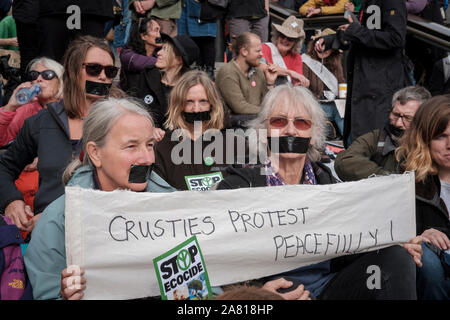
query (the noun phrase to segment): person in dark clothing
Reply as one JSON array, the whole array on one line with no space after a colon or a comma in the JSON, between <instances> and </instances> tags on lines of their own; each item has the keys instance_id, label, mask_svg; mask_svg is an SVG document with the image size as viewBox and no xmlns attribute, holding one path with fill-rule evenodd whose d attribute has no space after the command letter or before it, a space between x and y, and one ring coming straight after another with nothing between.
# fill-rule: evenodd
<instances>
[{"instance_id":1,"label":"person in dark clothing","mask_svg":"<svg viewBox=\"0 0 450 320\"><path fill-rule=\"evenodd\" d=\"M430 99L422 105L416 113L409 128L401 139L397 154L397 159L402 162L402 170L409 171L415 171L416 189L416 222L417 234L426 239L427 243L423 243L423 267L418 269L417 280L418 299L429 299L450 300L450 274L449 270L450 228L449 212L450 204L450 98L446 96L437 96Z\"/></svg>"},{"instance_id":2,"label":"person in dark clothing","mask_svg":"<svg viewBox=\"0 0 450 320\"><path fill-rule=\"evenodd\" d=\"M268 0L248 0L244 1L236 0L230 0L228 6L228 11L227 15L230 38L232 40L244 32L251 32L257 34L260 38L262 42L268 41L269 24L268 7Z\"/></svg>"},{"instance_id":3,"label":"person in dark clothing","mask_svg":"<svg viewBox=\"0 0 450 320\"><path fill-rule=\"evenodd\" d=\"M69 162L80 153L83 119L88 113L93 102L109 94L112 81L118 71L114 64L114 54L106 43L101 39L88 36L78 38L72 42L65 55L63 81L63 100L48 104L48 108L27 119L11 145L0 157L0 211L10 218L23 232L32 230L39 214L54 200L64 193L64 187L62 183L62 173ZM39 188L34 199L34 218L28 221L28 217L33 218L33 213L26 209L22 195L13 183L26 166L33 161L38 156Z\"/></svg>"},{"instance_id":4,"label":"person in dark clothing","mask_svg":"<svg viewBox=\"0 0 450 320\"><path fill-rule=\"evenodd\" d=\"M331 47L338 48L350 48L347 60L347 79L348 85L344 124L344 143L346 147L354 140L360 136L375 129L381 129L388 119L393 94L398 90L412 84L406 66L405 57L403 53L405 43L407 16L405 1L389 0L366 0L362 2L360 21L353 21L352 16L348 17L349 24L340 27L336 34L328 36L316 43L318 51L324 51Z\"/></svg>"},{"instance_id":5,"label":"person in dark clothing","mask_svg":"<svg viewBox=\"0 0 450 320\"><path fill-rule=\"evenodd\" d=\"M90 35L96 37L103 38L104 32L104 26L106 22L114 18L113 5L113 1L109 0L98 0L94 1L88 0L80 0L76 1L68 0L39 0L39 12L38 23L40 46L39 44L40 51L39 55L49 57L60 62L69 43L78 36L83 35ZM76 24L79 20L79 25Z\"/></svg>"},{"instance_id":6,"label":"person in dark clothing","mask_svg":"<svg viewBox=\"0 0 450 320\"><path fill-rule=\"evenodd\" d=\"M155 137L159 142L164 135L164 124L167 118L166 115L169 95L173 87L181 76L187 71L192 64L198 60L199 53L199 49L190 37L186 35L181 35L171 38L164 34L162 34L164 42L162 49L158 51L155 65L146 67L141 73L138 80L138 85L135 96L143 101L150 112L155 122Z\"/></svg>"},{"instance_id":7,"label":"person in dark clothing","mask_svg":"<svg viewBox=\"0 0 450 320\"><path fill-rule=\"evenodd\" d=\"M39 9L39 2L34 0L14 0L12 7L13 11L12 14L16 24L17 38L19 43L20 55L21 59L20 64L21 79L25 81L27 77L26 70L29 63L39 55L37 24Z\"/></svg>"},{"instance_id":8,"label":"person in dark clothing","mask_svg":"<svg viewBox=\"0 0 450 320\"><path fill-rule=\"evenodd\" d=\"M335 182L330 170L320 162L320 152L325 140L324 132L325 114L309 90L299 86L281 85L269 91L262 104L262 110L251 125L252 129L267 129L267 142L261 141L262 147L267 147L268 155L263 167L244 168L238 169L230 168L229 176L218 185L217 189L230 189L301 184L315 185L320 184L330 184ZM314 296L320 299L415 299L415 270L413 261L420 265L421 250L419 237L402 246L393 246L376 251L328 260L269 277L269 280L286 276L295 277ZM367 285L367 267L372 264L379 265L385 275L382 290L368 290ZM278 142L278 151L273 150L273 142Z\"/></svg>"},{"instance_id":9,"label":"person in dark clothing","mask_svg":"<svg viewBox=\"0 0 450 320\"><path fill-rule=\"evenodd\" d=\"M229 154L235 149L228 150L228 140L223 130L224 126L224 108L219 94L212 81L205 72L195 70L184 73L171 92L168 111L168 118L164 126L168 129L161 141L156 144L155 151L156 158L154 170L166 181L178 190L192 190L205 191L210 189L212 185L223 179ZM239 142L233 137L233 146L237 146ZM212 148L221 141L219 149Z\"/></svg>"},{"instance_id":10,"label":"person in dark clothing","mask_svg":"<svg viewBox=\"0 0 450 320\"><path fill-rule=\"evenodd\" d=\"M125 47L121 50L120 55L121 66L120 75L120 88L131 95L135 95L137 89L140 71L141 73L146 66L150 66L155 65L157 59L156 56L157 52L163 45L161 40L160 27L156 20L152 18L141 18L138 23L133 26L128 42Z\"/></svg>"}]
</instances>

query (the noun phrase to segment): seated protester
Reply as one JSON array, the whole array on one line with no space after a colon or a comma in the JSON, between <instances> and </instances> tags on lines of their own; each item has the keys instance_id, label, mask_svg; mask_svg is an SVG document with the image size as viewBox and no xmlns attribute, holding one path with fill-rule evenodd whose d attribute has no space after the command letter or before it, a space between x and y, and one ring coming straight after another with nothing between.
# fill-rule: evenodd
<instances>
[{"instance_id":1,"label":"seated protester","mask_svg":"<svg viewBox=\"0 0 450 320\"><path fill-rule=\"evenodd\" d=\"M47 108L47 103L58 101L62 97L63 85L63 66L54 60L47 58L37 58L30 62L29 70L29 77L32 82L25 82L21 84L14 90L8 103L2 108L0 108L0 146L5 145L13 140L23 125L25 120L43 109ZM26 166L15 183L17 188L22 194L25 204L31 208L31 213L34 209L33 202L38 186L37 157L31 163ZM23 88L28 88L37 83L42 91L29 102L24 104L19 104L16 100L16 93Z\"/></svg>"},{"instance_id":2,"label":"seated protester","mask_svg":"<svg viewBox=\"0 0 450 320\"><path fill-rule=\"evenodd\" d=\"M142 99L150 112L155 122L156 129L155 134L157 141L161 140L164 135L163 129L166 118L168 100L171 90L181 76L187 71L192 64L198 60L199 54L199 49L193 40L188 35L181 35L171 38L162 34L164 42L162 49L158 51L155 65L146 67L141 73L138 82L138 89L135 96Z\"/></svg>"},{"instance_id":3,"label":"seated protester","mask_svg":"<svg viewBox=\"0 0 450 320\"><path fill-rule=\"evenodd\" d=\"M324 144L325 115L309 90L299 86L281 85L268 92L263 102L261 111L252 124L254 130L267 129L267 141L260 139L260 143L267 147L268 155L263 168L259 167L235 169L230 167L229 176L218 185L218 189L235 189L239 188L276 186L294 184L329 184L335 182L329 169L320 162L320 151ZM421 246L417 243L422 240L418 237L403 246L408 250L396 245L376 251L333 259L287 272L268 279L274 279L286 276L299 280L312 295L320 299L416 299L414 261L420 265ZM384 290L368 290L367 285L367 265L379 265L384 275L381 286ZM277 142L282 152L272 154L270 145ZM335 261L339 261L340 268L336 267Z\"/></svg>"},{"instance_id":4,"label":"seated protester","mask_svg":"<svg viewBox=\"0 0 450 320\"><path fill-rule=\"evenodd\" d=\"M337 49L331 48L323 52L316 49L315 44L320 38L336 33L332 30L328 28L320 32L310 40L307 46L306 53L302 55L303 63L304 76L309 79L310 83L309 89L313 92L316 98L321 101L321 106L327 116L328 120L334 122L339 130L341 135L343 135L344 125L344 120L340 115L333 100L338 97L338 87L339 83L345 83L345 78L342 63L342 53Z\"/></svg>"},{"instance_id":5,"label":"seated protester","mask_svg":"<svg viewBox=\"0 0 450 320\"><path fill-rule=\"evenodd\" d=\"M172 186L179 190L209 190L212 185L223 179L227 163L227 157L232 150L228 150L227 137L222 130L224 126L224 113L222 101L212 81L204 71L189 71L183 75L172 90L169 101L168 118L164 127L168 129L164 137L155 147L156 160L154 171ZM233 140L234 147L240 142ZM220 149L215 148L217 142Z\"/></svg>"},{"instance_id":6,"label":"seated protester","mask_svg":"<svg viewBox=\"0 0 450 320\"><path fill-rule=\"evenodd\" d=\"M48 104L46 109L27 119L11 145L0 157L0 212L4 212L22 231L31 231L39 215L46 207L50 203L64 193L64 187L61 181L63 170L72 159L78 155L80 150L83 119L88 113L93 102L108 95L112 80L116 76L118 69L114 65L114 54L106 43L101 39L90 36L83 36L73 41L65 54L63 81L63 92L64 100ZM26 166L34 160L38 156L39 187L34 200L34 213L35 218L28 221L27 217L33 216L33 214L26 210L22 195L15 186L14 182Z\"/></svg>"},{"instance_id":7,"label":"seated protester","mask_svg":"<svg viewBox=\"0 0 450 320\"><path fill-rule=\"evenodd\" d=\"M229 62L220 68L216 77L216 85L225 103L230 110L232 118L231 123L232 126L241 126L241 123L255 117L260 112L260 105L265 95L269 89L274 87L277 74L273 68L265 68L264 71L258 68L262 54L262 50L260 38L255 34L248 32L244 32L236 38L232 46L235 57Z\"/></svg>"},{"instance_id":8,"label":"seated protester","mask_svg":"<svg viewBox=\"0 0 450 320\"><path fill-rule=\"evenodd\" d=\"M300 53L305 35L303 28L303 21L292 16L290 16L284 21L282 25L276 24L272 24L273 28L271 42L263 43L262 46L262 51L263 57L261 60L260 68L264 69L270 66L274 67L278 75L276 82L276 84L281 84L287 82L294 84L298 84L307 87L309 86L309 80L303 75L302 64L302 58Z\"/></svg>"},{"instance_id":9,"label":"seated protester","mask_svg":"<svg viewBox=\"0 0 450 320\"><path fill-rule=\"evenodd\" d=\"M417 271L417 286L418 298L426 300L431 299L450 300L450 256L449 252L450 246L450 222L449 218L450 198L450 98L446 96L436 96L425 102L417 111L409 127L400 141L397 153L397 159L402 161L402 169L408 171L415 171L416 189L416 220L417 234L422 236L427 242L422 243L423 253L422 260L423 266Z\"/></svg>"},{"instance_id":10,"label":"seated protester","mask_svg":"<svg viewBox=\"0 0 450 320\"><path fill-rule=\"evenodd\" d=\"M109 98L95 104L83 123L83 145L82 162L77 158L68 166L64 173L64 183L68 186L78 186L82 188L106 191L112 191L118 189L129 189L136 192L164 192L175 191L155 173L150 171L155 158L153 148L155 141L153 135L154 126L152 119L146 110L129 99L117 99ZM70 293L67 281L61 281L61 273L67 276L65 246L65 195L62 195L48 206L39 220L33 232L31 241L25 253L25 264L33 290L34 299L82 298L82 290ZM132 172L131 165L147 166L147 170L144 176L140 176L130 182L128 181Z\"/></svg>"},{"instance_id":11,"label":"seated protester","mask_svg":"<svg viewBox=\"0 0 450 320\"><path fill-rule=\"evenodd\" d=\"M344 13L344 8L345 4L349 2L349 0L309 0L300 7L299 11L301 15L308 17L319 15L328 15L335 14Z\"/></svg>"},{"instance_id":12,"label":"seated protester","mask_svg":"<svg viewBox=\"0 0 450 320\"><path fill-rule=\"evenodd\" d=\"M120 88L124 91L129 92L133 95L135 95L137 89L139 74L145 67L155 65L157 59L156 55L158 50L163 46L160 33L160 27L154 18L140 18L138 24L135 24L132 28L128 42L125 47L121 50L120 55L121 68L120 75Z\"/></svg>"},{"instance_id":13,"label":"seated protester","mask_svg":"<svg viewBox=\"0 0 450 320\"><path fill-rule=\"evenodd\" d=\"M389 121L382 130L376 129L356 139L349 148L340 152L335 160L334 167L337 174L342 181L352 181L367 178L372 174L381 175L387 175L397 172L398 167L398 163L395 157L395 151L398 146L398 142L404 131L408 129L413 118L420 105L431 97L430 93L425 88L418 86L411 86L399 90L394 95L392 101L392 109L389 115Z\"/></svg>"}]
</instances>

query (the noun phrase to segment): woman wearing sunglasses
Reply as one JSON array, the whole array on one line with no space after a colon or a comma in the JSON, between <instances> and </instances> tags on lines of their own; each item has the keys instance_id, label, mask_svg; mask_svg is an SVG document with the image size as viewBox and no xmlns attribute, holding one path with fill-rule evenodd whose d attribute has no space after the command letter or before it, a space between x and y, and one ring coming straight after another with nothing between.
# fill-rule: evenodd
<instances>
[{"instance_id":1,"label":"woman wearing sunglasses","mask_svg":"<svg viewBox=\"0 0 450 320\"><path fill-rule=\"evenodd\" d=\"M277 85L288 82L296 85L300 85L305 87L309 87L309 80L303 76L302 67L302 59L300 53L305 35L303 28L303 21L292 16L284 21L282 25L272 24L273 28L271 42L264 43L262 46L262 51L263 57L260 66L263 70L269 67L277 71L278 77L275 83Z\"/></svg>"},{"instance_id":2,"label":"woman wearing sunglasses","mask_svg":"<svg viewBox=\"0 0 450 320\"><path fill-rule=\"evenodd\" d=\"M112 81L117 74L118 70L114 65L114 54L106 43L101 39L89 36L84 36L73 41L67 50L64 58L63 95L64 99L57 102L49 103L46 109L26 120L14 141L0 159L0 211L6 214L23 231L31 231L40 213L45 209L48 204L64 193L64 188L62 182L62 172L69 162L80 153L83 120L90 110L92 103L99 99L109 95ZM39 187L34 200L34 215L25 205L21 194L14 184L21 171L38 156ZM111 94L118 91L120 89L112 89ZM27 218L35 216L31 221Z\"/></svg>"},{"instance_id":3,"label":"woman wearing sunglasses","mask_svg":"<svg viewBox=\"0 0 450 320\"><path fill-rule=\"evenodd\" d=\"M320 151L324 144L325 115L311 92L307 89L299 86L281 85L269 91L263 101L261 110L256 119L252 120L251 127L258 131L263 129L267 130L267 138L260 134L260 142L263 148L267 148L268 156L263 167L245 168L238 169L229 167L229 176L218 185L218 189L234 189L248 187L276 186L294 184L306 184L313 185L334 183L335 181L329 169L320 163ZM300 268L269 278L271 280L284 276L288 276L297 280L317 299L415 299L415 266L413 261L420 265L421 251L420 238L415 238L405 245L406 250L399 246L393 246L377 251L342 259L338 258L340 269L332 268L331 260ZM379 265L389 283L381 283L384 290L369 290L366 285L367 273L363 266L367 264Z\"/></svg>"},{"instance_id":4,"label":"woman wearing sunglasses","mask_svg":"<svg viewBox=\"0 0 450 320\"><path fill-rule=\"evenodd\" d=\"M30 62L28 75L31 82L25 82L19 85L14 91L8 103L2 108L0 108L0 146L6 145L14 139L21 128L25 120L47 107L47 103L56 101L62 97L63 82L62 77L64 69L62 65L52 59L46 58L38 58ZM26 166L15 183L19 191L22 193L25 202L33 211L33 204L34 196L38 188L37 156L31 163ZM15 98L17 91L23 88L29 88L34 84L38 84L41 90L40 94L29 102L23 105L18 103Z\"/></svg>"}]
</instances>

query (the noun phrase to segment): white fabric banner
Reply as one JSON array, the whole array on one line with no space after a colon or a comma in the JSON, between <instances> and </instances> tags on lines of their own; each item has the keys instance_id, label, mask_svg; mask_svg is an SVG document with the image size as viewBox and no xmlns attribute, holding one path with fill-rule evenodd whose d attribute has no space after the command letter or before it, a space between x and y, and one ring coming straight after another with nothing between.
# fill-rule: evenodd
<instances>
[{"instance_id":1,"label":"white fabric banner","mask_svg":"<svg viewBox=\"0 0 450 320\"><path fill-rule=\"evenodd\" d=\"M361 181L317 186L300 185L201 192L189 191L180 191L172 193L139 193L127 191L106 192L70 187L66 188L66 205L65 220L67 265L77 264L85 268L87 283L84 299L128 299L159 295L160 293L152 260L195 234L205 259L206 266L212 286L216 286L268 276L325 260L341 255L370 251L397 243L407 242L415 236L415 198L414 173L366 179Z\"/></svg>"}]
</instances>

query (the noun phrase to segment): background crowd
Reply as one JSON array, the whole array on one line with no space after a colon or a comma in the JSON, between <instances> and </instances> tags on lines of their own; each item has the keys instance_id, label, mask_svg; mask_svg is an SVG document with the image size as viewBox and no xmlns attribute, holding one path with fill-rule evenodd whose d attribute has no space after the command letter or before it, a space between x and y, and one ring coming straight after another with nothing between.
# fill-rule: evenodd
<instances>
[{"instance_id":1,"label":"background crowd","mask_svg":"<svg viewBox=\"0 0 450 320\"><path fill-rule=\"evenodd\" d=\"M77 273L67 270L64 242L64 186L71 185L106 191L125 189L138 192L171 192L177 190L208 190L303 184L317 185L359 180L372 176L416 171L416 236L406 243L369 253L347 256L253 281L269 298L298 299L429 299L448 300L450 295L450 97L450 60L447 52L433 46L409 57L405 53L418 45L407 37L407 14L415 14L434 22L444 24L447 1L347 0L270 1L266 0L141 0L54 1L15 0L0 2L0 43L5 53L0 59L0 72L3 77L0 117L0 237L13 255L1 255L3 270L15 270L10 277L21 277L22 285L11 289L0 298L81 299L88 283L81 267ZM212 136L224 140L226 128L267 130L268 136L257 141L268 155L253 167L241 159L226 156L233 150L224 142L222 159L215 153L208 154ZM328 14L342 16L345 23L335 29L321 27L312 34L305 32L305 19ZM366 268L373 264L381 265L386 275L383 286L390 289L373 292L366 288ZM180 143L194 147L200 137L202 156L188 155L184 164L174 163L173 150ZM279 24L270 22L269 5L273 2L298 12ZM191 179L215 176L214 185L203 185L196 189ZM222 53L216 48L218 33L225 35L229 45ZM280 294L276 289L290 287L286 279L303 284L289 293ZM10 66L7 59L20 52L20 66ZM233 137L234 145L248 145L248 141L238 134ZM225 299L231 299L235 289L219 288ZM342 144L337 155L330 151L331 141ZM134 178L135 164L145 172L141 178ZM12 227L21 232L20 239L5 229ZM30 95L24 104L18 97L19 91ZM369 6L380 8L375 20ZM70 286L75 278L83 284L77 288ZM241 294L257 288L238 287ZM282 148L272 153L272 142ZM218 56L226 62L216 68Z\"/></svg>"}]
</instances>

